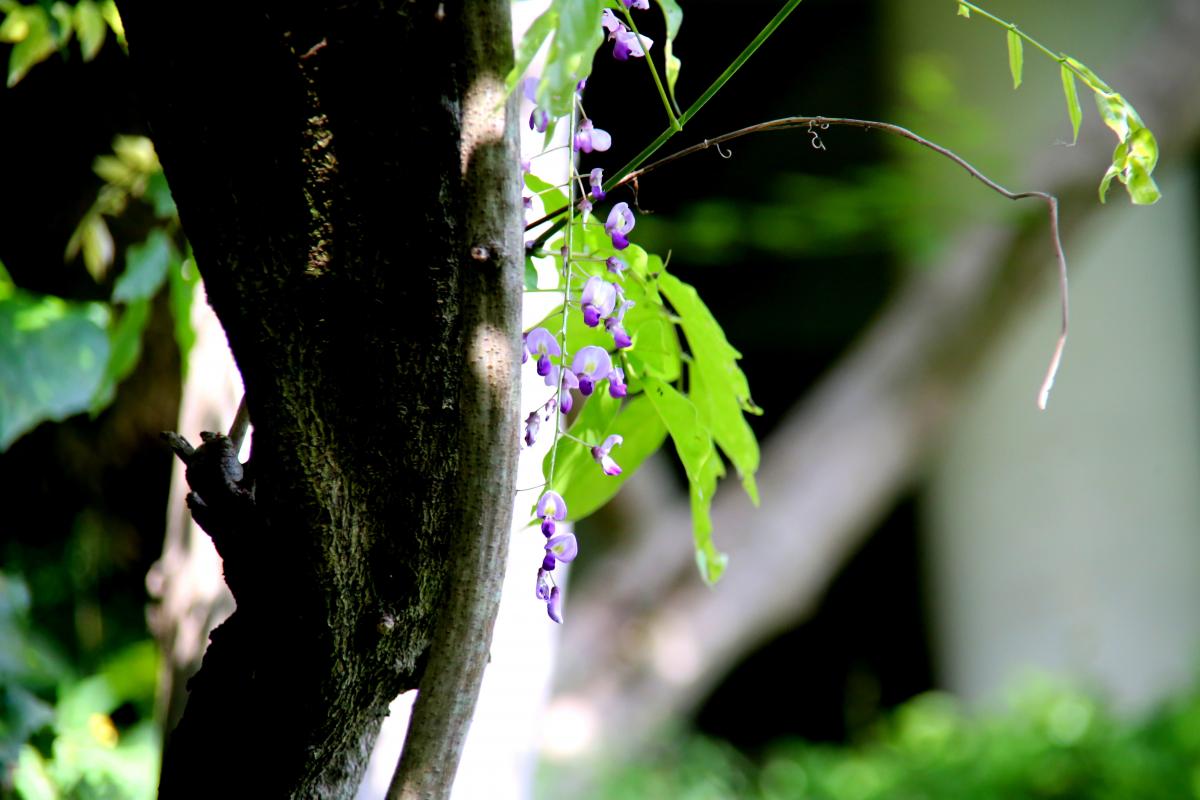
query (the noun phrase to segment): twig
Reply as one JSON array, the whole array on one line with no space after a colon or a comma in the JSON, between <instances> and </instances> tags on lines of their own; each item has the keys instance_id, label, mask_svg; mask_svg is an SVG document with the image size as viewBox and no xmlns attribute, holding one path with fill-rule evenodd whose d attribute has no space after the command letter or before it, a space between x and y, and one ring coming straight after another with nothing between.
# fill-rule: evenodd
<instances>
[{"instance_id":1,"label":"twig","mask_svg":"<svg viewBox=\"0 0 1200 800\"><path fill-rule=\"evenodd\" d=\"M629 173L610 188L615 188L639 178L649 172L672 162L712 147L720 148L721 144L747 135L775 130L805 128L815 133L816 128L826 129L830 126L842 126L883 131L912 141L949 159L963 168L970 175L995 192L1011 200L1034 198L1044 201L1047 205L1054 251L1057 263L1061 309L1061 330L1049 364L1037 395L1037 406L1044 411L1064 352L1069 326L1069 300L1067 266L1059 232L1058 201L1054 195L1038 191L1012 192L988 177L954 152L897 125L877 121L843 118L795 116L764 122L714 137L653 162Z\"/></svg>"}]
</instances>

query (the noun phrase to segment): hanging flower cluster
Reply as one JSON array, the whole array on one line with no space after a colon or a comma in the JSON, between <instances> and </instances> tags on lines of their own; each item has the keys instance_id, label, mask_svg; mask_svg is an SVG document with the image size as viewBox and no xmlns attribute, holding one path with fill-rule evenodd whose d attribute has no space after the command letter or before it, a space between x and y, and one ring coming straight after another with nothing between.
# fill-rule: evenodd
<instances>
[{"instance_id":1,"label":"hanging flower cluster","mask_svg":"<svg viewBox=\"0 0 1200 800\"><path fill-rule=\"evenodd\" d=\"M611 348L588 344L570 353L566 344L544 327L537 327L525 333L523 363L533 360L536 372L554 392L550 398L524 419L524 442L533 447L542 425L554 419L554 436L559 436L557 417L572 410L576 393L587 399L605 382L612 399L627 397L625 370L613 357L634 344L624 325L625 314L636 304L626 298L621 283L629 264L620 256L609 256L604 261L606 277L589 274L576 301L571 290L573 256L565 247L562 261L566 314L577 308L586 327L603 328L612 338ZM573 533L558 533L557 524L567 518L567 504L552 487L553 467L546 488L535 507L545 541L543 558L537 572L536 597L546 603L549 618L562 623L562 593L552 577L557 564L571 562L578 554L578 543ZM618 60L644 56L654 42L628 29L609 9L603 9L601 24L613 46L613 56ZM574 96L582 116L571 137L571 151L589 154L609 151L613 137L582 113L581 93L586 81L578 82ZM579 185L578 206L586 226L588 219L594 204L605 201L604 170L597 166L584 175L576 174L572 157L570 183ZM615 250L626 250L636 221L628 202L617 202L611 209L602 225ZM617 476L623 471L611 453L624 442L621 434L612 434L599 443L583 442L604 475ZM549 112L537 104L537 78L526 78L523 91L534 107L528 122L531 129L544 133L552 122ZM627 9L648 9L648 0L621 0ZM522 169L528 172L528 162L522 162Z\"/></svg>"}]
</instances>

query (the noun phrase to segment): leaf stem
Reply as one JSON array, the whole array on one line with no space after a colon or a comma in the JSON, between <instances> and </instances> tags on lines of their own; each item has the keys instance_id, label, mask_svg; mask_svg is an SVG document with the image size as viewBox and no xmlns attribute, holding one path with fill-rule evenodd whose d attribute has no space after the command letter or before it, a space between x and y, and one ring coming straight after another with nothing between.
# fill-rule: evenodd
<instances>
[{"instance_id":1,"label":"leaf stem","mask_svg":"<svg viewBox=\"0 0 1200 800\"><path fill-rule=\"evenodd\" d=\"M650 55L646 51L644 58L667 114L671 129L675 132L682 132L682 124L676 117L667 94L661 81L656 68ZM638 42L639 46L642 46L643 38L639 32L630 10L622 4L621 7L623 14Z\"/></svg>"}]
</instances>

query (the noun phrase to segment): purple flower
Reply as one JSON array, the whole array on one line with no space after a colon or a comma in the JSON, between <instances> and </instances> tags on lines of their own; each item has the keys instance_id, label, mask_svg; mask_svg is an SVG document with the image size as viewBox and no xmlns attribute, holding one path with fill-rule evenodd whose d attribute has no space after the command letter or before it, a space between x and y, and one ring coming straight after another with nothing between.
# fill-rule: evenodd
<instances>
[{"instance_id":1,"label":"purple flower","mask_svg":"<svg viewBox=\"0 0 1200 800\"><path fill-rule=\"evenodd\" d=\"M622 250L628 247L629 242L626 235L635 228L635 218L627 202L619 202L612 208L605 224L605 231L610 237L615 249Z\"/></svg>"},{"instance_id":2,"label":"purple flower","mask_svg":"<svg viewBox=\"0 0 1200 800\"><path fill-rule=\"evenodd\" d=\"M583 197L578 204L578 208L582 215L584 224L586 224L589 216L593 210L593 206L588 197Z\"/></svg>"},{"instance_id":3,"label":"purple flower","mask_svg":"<svg viewBox=\"0 0 1200 800\"><path fill-rule=\"evenodd\" d=\"M619 275L628 268L628 264L622 259L614 255L609 257L606 261L606 264L608 271Z\"/></svg>"},{"instance_id":4,"label":"purple flower","mask_svg":"<svg viewBox=\"0 0 1200 800\"><path fill-rule=\"evenodd\" d=\"M537 373L544 377L550 374L552 366L549 356L553 355L557 356L561 355L561 349L553 335L543 327L538 327L529 332L525 337L525 344L529 352L538 356L537 365Z\"/></svg>"},{"instance_id":5,"label":"purple flower","mask_svg":"<svg viewBox=\"0 0 1200 800\"><path fill-rule=\"evenodd\" d=\"M544 133L549 125L550 118L549 111L537 106L537 90L540 82L538 77L526 77L523 82L523 91L526 98L535 106L529 118L529 127L540 133Z\"/></svg>"},{"instance_id":6,"label":"purple flower","mask_svg":"<svg viewBox=\"0 0 1200 800\"><path fill-rule=\"evenodd\" d=\"M624 4L626 8L633 9L649 10L649 0L622 0L623 6Z\"/></svg>"},{"instance_id":7,"label":"purple flower","mask_svg":"<svg viewBox=\"0 0 1200 800\"><path fill-rule=\"evenodd\" d=\"M598 167L591 170L589 177L590 191L591 197L597 202L603 201L606 195L602 188L603 178L603 169Z\"/></svg>"},{"instance_id":8,"label":"purple flower","mask_svg":"<svg viewBox=\"0 0 1200 800\"><path fill-rule=\"evenodd\" d=\"M548 111L539 107L535 107L530 116L529 121L529 128L535 130L540 133L544 133L548 128L550 120L550 116Z\"/></svg>"},{"instance_id":9,"label":"purple flower","mask_svg":"<svg viewBox=\"0 0 1200 800\"><path fill-rule=\"evenodd\" d=\"M629 30L623 26L609 37L614 39L613 58L624 61L631 57L644 57L646 53L653 45L653 40Z\"/></svg>"},{"instance_id":10,"label":"purple flower","mask_svg":"<svg viewBox=\"0 0 1200 800\"><path fill-rule=\"evenodd\" d=\"M581 297L581 303L585 325L591 327L596 327L602 317L612 313L617 299L617 286L593 275L585 284Z\"/></svg>"},{"instance_id":11,"label":"purple flower","mask_svg":"<svg viewBox=\"0 0 1200 800\"><path fill-rule=\"evenodd\" d=\"M631 308L635 305L635 301L626 301L621 304L616 313L605 320L605 328L614 337L614 342L617 348L626 348L632 346L632 341L623 326L623 318L627 310Z\"/></svg>"},{"instance_id":12,"label":"purple flower","mask_svg":"<svg viewBox=\"0 0 1200 800\"><path fill-rule=\"evenodd\" d=\"M574 138L574 150L589 153L596 151L602 152L608 150L611 146L611 137L608 132L594 127L591 119L584 119L580 124Z\"/></svg>"},{"instance_id":13,"label":"purple flower","mask_svg":"<svg viewBox=\"0 0 1200 800\"><path fill-rule=\"evenodd\" d=\"M573 397L569 390L579 388L579 381L573 371L553 366L550 374L546 376L545 382L547 386L558 387L559 394L558 406L564 414L570 413L573 406Z\"/></svg>"},{"instance_id":14,"label":"purple flower","mask_svg":"<svg viewBox=\"0 0 1200 800\"><path fill-rule=\"evenodd\" d=\"M556 561L563 563L567 563L573 560L578 553L578 546L576 538L572 533L561 534L548 540L545 546L546 553L553 556Z\"/></svg>"},{"instance_id":15,"label":"purple flower","mask_svg":"<svg viewBox=\"0 0 1200 800\"><path fill-rule=\"evenodd\" d=\"M606 438L604 442L600 445L592 448L592 456L595 461L600 464L605 474L612 476L621 474L622 470L620 466L611 458L609 454L612 448L623 443L623 437L617 434L613 434Z\"/></svg>"},{"instance_id":16,"label":"purple flower","mask_svg":"<svg viewBox=\"0 0 1200 800\"><path fill-rule=\"evenodd\" d=\"M615 366L608 376L610 395L614 398L623 398L627 396L627 388L623 369Z\"/></svg>"},{"instance_id":17,"label":"purple flower","mask_svg":"<svg viewBox=\"0 0 1200 800\"><path fill-rule=\"evenodd\" d=\"M536 595L538 599L545 601L549 600L551 589L547 575L547 572L543 569L539 568L537 577L536 590Z\"/></svg>"},{"instance_id":18,"label":"purple flower","mask_svg":"<svg viewBox=\"0 0 1200 800\"><path fill-rule=\"evenodd\" d=\"M566 503L560 495L552 490L549 490L542 495L537 506L537 516L543 520L541 528L543 534L550 538L555 532L554 520L564 520L567 513Z\"/></svg>"},{"instance_id":19,"label":"purple flower","mask_svg":"<svg viewBox=\"0 0 1200 800\"><path fill-rule=\"evenodd\" d=\"M619 29L624 29L624 24L619 20L611 9L606 8L602 10L602 18L601 20L602 28L608 32L610 40Z\"/></svg>"},{"instance_id":20,"label":"purple flower","mask_svg":"<svg viewBox=\"0 0 1200 800\"><path fill-rule=\"evenodd\" d=\"M572 369L578 379L580 393L586 396L592 393L595 383L605 378L612 370L611 358L606 350L600 347L592 345L581 348L576 354L573 360Z\"/></svg>"},{"instance_id":21,"label":"purple flower","mask_svg":"<svg viewBox=\"0 0 1200 800\"><path fill-rule=\"evenodd\" d=\"M539 413L536 409L525 419L525 431L524 440L527 446L533 446L540 426L540 417Z\"/></svg>"},{"instance_id":22,"label":"purple flower","mask_svg":"<svg viewBox=\"0 0 1200 800\"><path fill-rule=\"evenodd\" d=\"M553 586L550 591L547 603L547 611L550 618L557 623L562 623L562 611L561 607L562 603L561 594L560 590L558 586Z\"/></svg>"}]
</instances>

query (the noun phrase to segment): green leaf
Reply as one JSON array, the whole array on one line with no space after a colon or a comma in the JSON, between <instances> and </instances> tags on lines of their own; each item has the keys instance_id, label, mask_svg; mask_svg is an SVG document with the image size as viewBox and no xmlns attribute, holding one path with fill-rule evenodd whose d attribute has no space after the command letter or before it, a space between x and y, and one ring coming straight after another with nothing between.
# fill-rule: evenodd
<instances>
[{"instance_id":1,"label":"green leaf","mask_svg":"<svg viewBox=\"0 0 1200 800\"><path fill-rule=\"evenodd\" d=\"M1142 163L1135 160L1131 162L1129 178L1126 182L1128 192L1133 203L1139 205L1150 205L1156 203L1161 197L1161 192L1149 172Z\"/></svg>"},{"instance_id":2,"label":"green leaf","mask_svg":"<svg viewBox=\"0 0 1200 800\"><path fill-rule=\"evenodd\" d=\"M1077 142L1082 118L1081 104L1078 97L1074 73L1065 64L1060 67L1065 100L1073 131L1073 143Z\"/></svg>"},{"instance_id":3,"label":"green leaf","mask_svg":"<svg viewBox=\"0 0 1200 800\"><path fill-rule=\"evenodd\" d=\"M112 296L113 302L123 303L151 298L166 281L169 268L178 269L178 256L172 243L163 228L152 229L145 242L127 247L125 269L115 284Z\"/></svg>"},{"instance_id":4,"label":"green leaf","mask_svg":"<svg viewBox=\"0 0 1200 800\"><path fill-rule=\"evenodd\" d=\"M1106 83L1093 71L1081 62L1072 57L1063 55L1064 62L1072 67L1074 72L1081 77L1084 81L1094 92L1098 93L1111 94L1113 91L1110 86Z\"/></svg>"},{"instance_id":5,"label":"green leaf","mask_svg":"<svg viewBox=\"0 0 1200 800\"><path fill-rule=\"evenodd\" d=\"M10 53L7 77L7 87L12 88L26 75L30 68L44 60L56 51L57 43L51 30L50 16L40 6L21 6L8 14L0 27L0 40L15 43Z\"/></svg>"},{"instance_id":6,"label":"green leaf","mask_svg":"<svg viewBox=\"0 0 1200 800\"><path fill-rule=\"evenodd\" d=\"M590 75L594 53L603 41L603 30L599 23L602 9L611 4L605 0L554 0L550 8L534 21L518 48L515 65L506 78L506 87L510 93L515 89L540 49L548 40L549 48L536 94L538 106L547 109L552 117L561 117L571 112L576 84Z\"/></svg>"},{"instance_id":7,"label":"green leaf","mask_svg":"<svg viewBox=\"0 0 1200 800\"><path fill-rule=\"evenodd\" d=\"M524 264L524 288L527 290L537 290L538 286L538 277L537 270L533 262L532 256L526 254Z\"/></svg>"},{"instance_id":8,"label":"green leaf","mask_svg":"<svg viewBox=\"0 0 1200 800\"><path fill-rule=\"evenodd\" d=\"M82 252L85 267L95 280L101 280L112 262L114 251L114 243L110 232L101 214L93 210L85 215L71 237L66 248L65 257L69 260Z\"/></svg>"},{"instance_id":9,"label":"green leaf","mask_svg":"<svg viewBox=\"0 0 1200 800\"><path fill-rule=\"evenodd\" d=\"M671 386L657 379L650 378L645 381L646 390L645 395L654 407L671 437L689 480L689 496L693 522L693 534L697 563L702 577L709 585L719 580L727 562L727 557L715 549L712 538L711 505L718 479L724 474L723 465L714 447L711 435L703 423L695 405Z\"/></svg>"},{"instance_id":10,"label":"green leaf","mask_svg":"<svg viewBox=\"0 0 1200 800\"><path fill-rule=\"evenodd\" d=\"M99 52L103 44L107 31L107 25L100 7L92 0L80 0L74 9L73 22L80 46L84 61L91 61Z\"/></svg>"},{"instance_id":11,"label":"green leaf","mask_svg":"<svg viewBox=\"0 0 1200 800\"><path fill-rule=\"evenodd\" d=\"M548 211L552 211L567 205L567 198L563 191L559 188L532 173L525 173L524 180L526 187L541 198L544 208Z\"/></svg>"},{"instance_id":12,"label":"green leaf","mask_svg":"<svg viewBox=\"0 0 1200 800\"><path fill-rule=\"evenodd\" d=\"M667 89L673 104L675 101L675 87L681 67L681 60L673 53L673 45L682 22L683 13L676 0L658 0L659 5L663 12L666 30L666 40L663 48Z\"/></svg>"},{"instance_id":13,"label":"green leaf","mask_svg":"<svg viewBox=\"0 0 1200 800\"><path fill-rule=\"evenodd\" d=\"M150 301L142 299L129 303L115 323L109 326L109 356L102 379L93 396L90 408L92 414L99 413L112 402L118 384L131 373L136 366L141 354L142 335L149 317Z\"/></svg>"},{"instance_id":14,"label":"green leaf","mask_svg":"<svg viewBox=\"0 0 1200 800\"><path fill-rule=\"evenodd\" d=\"M659 286L677 312L692 355L692 366L688 374L692 383L690 393L712 435L738 471L745 489L754 503L759 502L754 475L759 466L760 456L757 442L743 415L747 413L761 414L761 410L752 401L747 379L737 364L740 355L727 341L723 331L694 288L668 273L660 274Z\"/></svg>"},{"instance_id":15,"label":"green leaf","mask_svg":"<svg viewBox=\"0 0 1200 800\"><path fill-rule=\"evenodd\" d=\"M970 17L970 9L965 5L959 2L957 9L957 14L962 17L969 19Z\"/></svg>"},{"instance_id":16,"label":"green leaf","mask_svg":"<svg viewBox=\"0 0 1200 800\"><path fill-rule=\"evenodd\" d=\"M55 297L13 290L0 299L0 450L6 449L17 438L44 420L60 420L88 409L109 358L110 346L105 331L108 320L108 307L97 303L71 303Z\"/></svg>"},{"instance_id":17,"label":"green leaf","mask_svg":"<svg viewBox=\"0 0 1200 800\"><path fill-rule=\"evenodd\" d=\"M622 474L615 476L605 475L586 447L566 439L560 440L556 467L555 488L562 495L568 506L570 517L576 521L593 513L611 499L649 456L660 449L667 433L657 412L644 395L639 395L628 401L615 417L610 418L602 429L596 431L590 441L602 442L609 434L617 433L623 437L623 442L612 451L611 455L622 468ZM597 393L587 400L589 404L603 396ZM548 473L549 455L543 466Z\"/></svg>"},{"instance_id":18,"label":"green leaf","mask_svg":"<svg viewBox=\"0 0 1200 800\"><path fill-rule=\"evenodd\" d=\"M170 289L170 306L174 322L174 334L180 351L182 372L185 378L188 368L188 356L196 338L196 333L192 325L190 314L200 278L193 257L189 254L179 265L168 270Z\"/></svg>"},{"instance_id":19,"label":"green leaf","mask_svg":"<svg viewBox=\"0 0 1200 800\"><path fill-rule=\"evenodd\" d=\"M160 168L151 174L147 182L146 192L144 196L151 204L157 217L162 218L173 218L177 216L177 209L164 174Z\"/></svg>"},{"instance_id":20,"label":"green leaf","mask_svg":"<svg viewBox=\"0 0 1200 800\"><path fill-rule=\"evenodd\" d=\"M1014 29L1010 28L1007 32L1007 41L1010 71L1012 75L1015 89L1019 88L1022 81L1023 57L1023 48L1022 41L1018 33Z\"/></svg>"}]
</instances>

